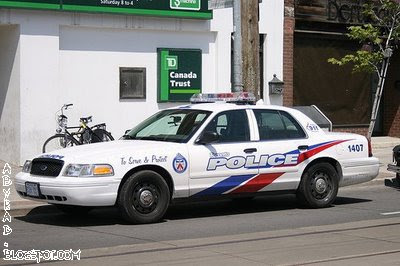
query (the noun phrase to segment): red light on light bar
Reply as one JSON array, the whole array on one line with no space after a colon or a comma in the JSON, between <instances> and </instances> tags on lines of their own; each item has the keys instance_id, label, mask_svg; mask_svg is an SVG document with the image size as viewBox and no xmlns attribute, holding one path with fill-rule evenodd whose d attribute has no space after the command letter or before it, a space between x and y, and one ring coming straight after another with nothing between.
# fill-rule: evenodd
<instances>
[{"instance_id":1,"label":"red light on light bar","mask_svg":"<svg viewBox=\"0 0 400 266\"><path fill-rule=\"evenodd\" d=\"M247 92L234 92L232 93L205 93L195 94L190 98L191 103L204 103L221 102L251 104L255 104L256 99L254 95L254 94Z\"/></svg>"}]
</instances>

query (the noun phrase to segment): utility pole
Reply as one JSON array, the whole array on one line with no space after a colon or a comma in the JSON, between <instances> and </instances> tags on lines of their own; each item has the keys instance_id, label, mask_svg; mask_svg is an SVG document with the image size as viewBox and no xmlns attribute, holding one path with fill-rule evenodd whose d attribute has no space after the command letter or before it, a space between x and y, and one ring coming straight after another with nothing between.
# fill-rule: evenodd
<instances>
[{"instance_id":1,"label":"utility pole","mask_svg":"<svg viewBox=\"0 0 400 266\"><path fill-rule=\"evenodd\" d=\"M238 92L243 91L242 68L242 42L241 7L241 0L233 0L233 25L234 29L233 40L234 38L233 47L233 83L232 92Z\"/></svg>"},{"instance_id":2,"label":"utility pole","mask_svg":"<svg viewBox=\"0 0 400 266\"><path fill-rule=\"evenodd\" d=\"M242 52L243 66L242 64L243 82L244 90L250 92L254 93L257 99L260 99L260 79L259 46L259 0L246 0L242 1L241 14L241 20L242 28L241 26L242 40Z\"/></svg>"}]
</instances>

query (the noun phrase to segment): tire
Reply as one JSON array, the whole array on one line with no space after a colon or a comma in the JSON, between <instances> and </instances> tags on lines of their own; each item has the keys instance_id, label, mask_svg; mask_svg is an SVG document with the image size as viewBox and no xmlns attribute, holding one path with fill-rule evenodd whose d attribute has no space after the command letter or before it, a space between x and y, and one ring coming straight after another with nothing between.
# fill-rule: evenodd
<instances>
[{"instance_id":1,"label":"tire","mask_svg":"<svg viewBox=\"0 0 400 266\"><path fill-rule=\"evenodd\" d=\"M153 171L145 170L136 173L129 177L124 184L123 184L118 196L118 206L124 219L131 223L141 224L158 222L164 215L169 205L170 199L170 193L168 185L161 175Z\"/></svg>"},{"instance_id":2,"label":"tire","mask_svg":"<svg viewBox=\"0 0 400 266\"><path fill-rule=\"evenodd\" d=\"M301 202L304 205L311 208L320 208L329 207L333 202L336 198L338 191L338 186L339 178L336 170L331 164L327 163L319 163L312 166L303 174L297 193L297 197Z\"/></svg>"},{"instance_id":3,"label":"tire","mask_svg":"<svg viewBox=\"0 0 400 266\"><path fill-rule=\"evenodd\" d=\"M110 141L114 140L114 139L111 134L107 131L106 130L97 128L93 130L93 133L91 137L91 143L103 142Z\"/></svg>"},{"instance_id":4,"label":"tire","mask_svg":"<svg viewBox=\"0 0 400 266\"><path fill-rule=\"evenodd\" d=\"M66 214L74 216L80 216L87 215L89 211L93 209L92 207L84 206L65 205L59 204L54 204L59 210Z\"/></svg>"},{"instance_id":5,"label":"tire","mask_svg":"<svg viewBox=\"0 0 400 266\"><path fill-rule=\"evenodd\" d=\"M79 145L79 144L74 138L69 136L70 135L59 134L55 134L57 135L52 136L46 140L42 148L42 152L45 153L51 152L55 150L74 146L75 145Z\"/></svg>"}]
</instances>

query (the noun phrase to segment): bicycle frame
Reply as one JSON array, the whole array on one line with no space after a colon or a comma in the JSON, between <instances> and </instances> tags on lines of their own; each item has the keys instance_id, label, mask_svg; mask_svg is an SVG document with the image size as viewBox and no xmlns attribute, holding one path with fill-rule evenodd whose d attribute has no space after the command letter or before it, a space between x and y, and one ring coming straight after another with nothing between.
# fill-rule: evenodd
<instances>
[{"instance_id":1,"label":"bicycle frame","mask_svg":"<svg viewBox=\"0 0 400 266\"><path fill-rule=\"evenodd\" d=\"M79 122L80 122L79 126L68 126L68 117L64 115L64 111L74 104L64 104L61 108L56 114L57 118L56 119L58 126L56 130L56 134L48 138L45 142L42 149L43 152L46 152L46 145L54 139L58 139L60 146L64 148L68 146L79 145L107 141L114 140L110 132L107 131L105 123L95 125L90 127L88 123L92 122L92 116L80 118Z\"/></svg>"}]
</instances>

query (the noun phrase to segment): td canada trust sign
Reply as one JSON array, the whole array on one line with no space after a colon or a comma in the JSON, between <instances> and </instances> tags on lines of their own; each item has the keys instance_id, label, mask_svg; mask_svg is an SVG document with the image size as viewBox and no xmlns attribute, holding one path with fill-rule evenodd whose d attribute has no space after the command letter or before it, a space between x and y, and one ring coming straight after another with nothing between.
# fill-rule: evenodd
<instances>
[{"instance_id":1,"label":"td canada trust sign","mask_svg":"<svg viewBox=\"0 0 400 266\"><path fill-rule=\"evenodd\" d=\"M163 48L157 48L158 56L158 102L187 102L193 94L201 92L202 66L202 51L199 49L185 49Z\"/></svg>"},{"instance_id":2,"label":"td canada trust sign","mask_svg":"<svg viewBox=\"0 0 400 266\"><path fill-rule=\"evenodd\" d=\"M117 13L124 14L151 16L162 16L183 18L204 19L212 19L212 11L208 9L208 0L0 0L0 7L13 8L40 9L48 9L60 11L85 12Z\"/></svg>"}]
</instances>

